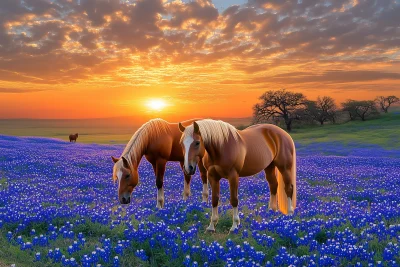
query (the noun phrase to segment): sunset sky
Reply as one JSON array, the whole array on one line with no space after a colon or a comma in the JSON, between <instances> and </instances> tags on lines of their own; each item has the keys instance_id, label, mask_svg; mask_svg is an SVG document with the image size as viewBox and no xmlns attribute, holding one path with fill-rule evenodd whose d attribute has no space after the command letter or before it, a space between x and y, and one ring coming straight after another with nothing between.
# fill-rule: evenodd
<instances>
[{"instance_id":1,"label":"sunset sky","mask_svg":"<svg viewBox=\"0 0 400 267\"><path fill-rule=\"evenodd\" d=\"M279 0L219 1L106 0L0 0L0 118L95 118L121 116L160 117L172 120L194 117L246 117L252 115L252 107L264 91L284 88L304 93L310 100L325 95L332 96L339 103L347 99L373 99L378 95L400 95L400 0L307 0L289 1Z\"/></svg>"}]
</instances>

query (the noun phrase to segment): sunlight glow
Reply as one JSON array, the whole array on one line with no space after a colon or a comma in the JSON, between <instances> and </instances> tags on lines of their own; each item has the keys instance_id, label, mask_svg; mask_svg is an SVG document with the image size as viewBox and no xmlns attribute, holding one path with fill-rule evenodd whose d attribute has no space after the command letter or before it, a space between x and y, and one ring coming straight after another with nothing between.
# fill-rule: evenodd
<instances>
[{"instance_id":1,"label":"sunlight glow","mask_svg":"<svg viewBox=\"0 0 400 267\"><path fill-rule=\"evenodd\" d=\"M151 110L160 111L166 107L167 105L165 101L161 99L152 99L147 102L147 105Z\"/></svg>"}]
</instances>

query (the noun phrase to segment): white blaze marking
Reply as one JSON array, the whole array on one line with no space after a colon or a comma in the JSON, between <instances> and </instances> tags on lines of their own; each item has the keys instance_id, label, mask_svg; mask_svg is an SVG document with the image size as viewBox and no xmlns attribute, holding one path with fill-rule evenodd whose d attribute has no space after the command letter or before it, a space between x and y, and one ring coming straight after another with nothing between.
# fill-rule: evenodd
<instances>
[{"instance_id":1,"label":"white blaze marking","mask_svg":"<svg viewBox=\"0 0 400 267\"><path fill-rule=\"evenodd\" d=\"M189 168L188 155L190 147L190 146L194 140L192 136L186 135L184 140L183 142L185 149L184 162L184 166L186 170L187 174L188 173L190 172L188 166Z\"/></svg>"},{"instance_id":2,"label":"white blaze marking","mask_svg":"<svg viewBox=\"0 0 400 267\"><path fill-rule=\"evenodd\" d=\"M119 181L120 181L122 176L122 172L120 169L117 173L118 182Z\"/></svg>"},{"instance_id":3,"label":"white blaze marking","mask_svg":"<svg viewBox=\"0 0 400 267\"><path fill-rule=\"evenodd\" d=\"M120 169L117 173L118 185L118 190L119 190L121 178L123 173L122 172Z\"/></svg>"}]
</instances>

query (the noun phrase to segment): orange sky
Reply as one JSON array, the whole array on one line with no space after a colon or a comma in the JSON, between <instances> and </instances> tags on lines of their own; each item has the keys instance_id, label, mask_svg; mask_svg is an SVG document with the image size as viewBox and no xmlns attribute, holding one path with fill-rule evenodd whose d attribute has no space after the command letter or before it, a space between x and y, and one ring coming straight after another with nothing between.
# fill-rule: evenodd
<instances>
[{"instance_id":1,"label":"orange sky","mask_svg":"<svg viewBox=\"0 0 400 267\"><path fill-rule=\"evenodd\" d=\"M221 6L206 0L186 2L153 0L141 1L95 0L42 0L38 1L0 1L0 13L7 14L0 19L0 118L83 118L123 116L154 117L176 120L193 117L246 117L252 115L252 107L264 91L285 88L303 93L310 99L325 95L332 96L339 103L347 99L373 99L378 95L400 95L400 33L399 2L382 1L372 6L371 1L335 0L329 5L315 4L315 1L268 1L258 0ZM150 99L162 99L167 105L162 111L151 111L146 104Z\"/></svg>"}]
</instances>

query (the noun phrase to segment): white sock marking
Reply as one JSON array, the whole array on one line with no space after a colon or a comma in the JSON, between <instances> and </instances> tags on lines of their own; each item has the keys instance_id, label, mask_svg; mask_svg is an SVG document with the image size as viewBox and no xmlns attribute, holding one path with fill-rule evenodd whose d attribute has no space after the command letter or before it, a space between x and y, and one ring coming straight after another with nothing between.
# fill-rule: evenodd
<instances>
[{"instance_id":1,"label":"white sock marking","mask_svg":"<svg viewBox=\"0 0 400 267\"><path fill-rule=\"evenodd\" d=\"M235 230L240 224L240 219L238 213L238 207L233 207L233 224L230 230L231 232Z\"/></svg>"},{"instance_id":2,"label":"white sock marking","mask_svg":"<svg viewBox=\"0 0 400 267\"><path fill-rule=\"evenodd\" d=\"M157 207L159 208L163 208L164 204L164 190L162 186L159 190L158 188L157 197Z\"/></svg>"}]
</instances>

